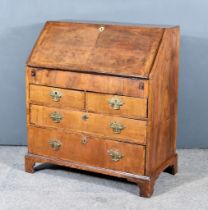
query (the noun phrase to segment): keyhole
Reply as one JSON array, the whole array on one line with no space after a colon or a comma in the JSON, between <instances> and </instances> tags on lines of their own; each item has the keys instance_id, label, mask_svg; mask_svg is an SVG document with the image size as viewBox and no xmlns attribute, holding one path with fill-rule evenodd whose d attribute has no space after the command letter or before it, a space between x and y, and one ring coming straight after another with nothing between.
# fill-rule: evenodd
<instances>
[{"instance_id":1,"label":"keyhole","mask_svg":"<svg viewBox=\"0 0 208 210\"><path fill-rule=\"evenodd\" d=\"M36 76L36 72L35 71L31 71L31 76L34 77Z\"/></svg>"},{"instance_id":2,"label":"keyhole","mask_svg":"<svg viewBox=\"0 0 208 210\"><path fill-rule=\"evenodd\" d=\"M100 31L98 32L103 32L105 28L103 27L105 26L101 26L101 28L100 26L98 30Z\"/></svg>"},{"instance_id":3,"label":"keyhole","mask_svg":"<svg viewBox=\"0 0 208 210\"><path fill-rule=\"evenodd\" d=\"M87 120L88 119L88 115L86 114L85 113L82 117L83 120Z\"/></svg>"}]
</instances>

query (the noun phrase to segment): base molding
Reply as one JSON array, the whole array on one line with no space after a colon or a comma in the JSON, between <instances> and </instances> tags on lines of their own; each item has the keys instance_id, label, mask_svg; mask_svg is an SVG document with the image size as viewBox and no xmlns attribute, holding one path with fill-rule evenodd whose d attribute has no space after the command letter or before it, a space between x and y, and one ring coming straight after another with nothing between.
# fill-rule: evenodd
<instances>
[{"instance_id":1,"label":"base molding","mask_svg":"<svg viewBox=\"0 0 208 210\"><path fill-rule=\"evenodd\" d=\"M151 176L142 176L128 173L119 171L115 171L110 169L101 168L73 162L54 158L43 156L42 156L29 153L25 155L25 171L29 173L33 173L35 170L35 164L38 163L49 163L68 167L87 171L94 172L126 179L131 182L133 182L137 184L140 189L140 196L143 197L150 197L153 193L154 189L154 185L156 180L160 174L160 173L164 171L174 175L177 173L177 154L174 155L163 163Z\"/></svg>"}]
</instances>

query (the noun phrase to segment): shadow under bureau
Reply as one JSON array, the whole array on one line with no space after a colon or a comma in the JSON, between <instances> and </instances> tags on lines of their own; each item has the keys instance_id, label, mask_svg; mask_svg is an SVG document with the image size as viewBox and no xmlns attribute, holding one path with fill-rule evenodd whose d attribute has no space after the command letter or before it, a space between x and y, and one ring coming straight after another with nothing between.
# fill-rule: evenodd
<instances>
[{"instance_id":1,"label":"shadow under bureau","mask_svg":"<svg viewBox=\"0 0 208 210\"><path fill-rule=\"evenodd\" d=\"M179 27L113 25L65 22L47 22L44 27L37 41L27 62L26 73L27 117L28 139L28 153L25 157L25 171L33 173L35 163L51 163L79 169L124 178L139 185L141 196L148 197L152 196L155 181L161 172L166 171L172 174L177 172L176 136L177 116L178 73L179 41Z\"/></svg>"}]
</instances>

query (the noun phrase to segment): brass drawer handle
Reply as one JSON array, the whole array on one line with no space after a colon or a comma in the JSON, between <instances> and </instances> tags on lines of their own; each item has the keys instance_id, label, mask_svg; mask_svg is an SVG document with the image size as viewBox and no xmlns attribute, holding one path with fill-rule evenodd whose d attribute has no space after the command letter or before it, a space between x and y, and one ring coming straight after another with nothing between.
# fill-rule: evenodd
<instances>
[{"instance_id":1,"label":"brass drawer handle","mask_svg":"<svg viewBox=\"0 0 208 210\"><path fill-rule=\"evenodd\" d=\"M121 99L120 99L117 97L112 97L112 98L108 100L109 105L115 110L119 110L122 105L124 104Z\"/></svg>"},{"instance_id":2,"label":"brass drawer handle","mask_svg":"<svg viewBox=\"0 0 208 210\"><path fill-rule=\"evenodd\" d=\"M53 122L58 123L63 119L63 117L60 113L56 112L54 112L50 114L50 118L51 118Z\"/></svg>"},{"instance_id":3,"label":"brass drawer handle","mask_svg":"<svg viewBox=\"0 0 208 210\"><path fill-rule=\"evenodd\" d=\"M61 145L60 141L56 140L49 140L48 143L51 147L52 149L56 151L60 149Z\"/></svg>"},{"instance_id":4,"label":"brass drawer handle","mask_svg":"<svg viewBox=\"0 0 208 210\"><path fill-rule=\"evenodd\" d=\"M83 143L81 144L85 144L84 145L88 143L88 138L85 136L83 136L81 142Z\"/></svg>"},{"instance_id":5,"label":"brass drawer handle","mask_svg":"<svg viewBox=\"0 0 208 210\"><path fill-rule=\"evenodd\" d=\"M116 162L122 159L124 156L119 150L115 150L111 149L107 151L109 156L111 156L112 161L115 161Z\"/></svg>"},{"instance_id":6,"label":"brass drawer handle","mask_svg":"<svg viewBox=\"0 0 208 210\"><path fill-rule=\"evenodd\" d=\"M56 90L52 90L50 93L50 97L51 96L53 101L57 102L60 101L60 100L62 96L61 92L60 92Z\"/></svg>"},{"instance_id":7,"label":"brass drawer handle","mask_svg":"<svg viewBox=\"0 0 208 210\"><path fill-rule=\"evenodd\" d=\"M113 132L117 134L118 134L122 133L120 132L126 127L121 124L116 122L111 122L110 124L110 128L112 128Z\"/></svg>"}]
</instances>

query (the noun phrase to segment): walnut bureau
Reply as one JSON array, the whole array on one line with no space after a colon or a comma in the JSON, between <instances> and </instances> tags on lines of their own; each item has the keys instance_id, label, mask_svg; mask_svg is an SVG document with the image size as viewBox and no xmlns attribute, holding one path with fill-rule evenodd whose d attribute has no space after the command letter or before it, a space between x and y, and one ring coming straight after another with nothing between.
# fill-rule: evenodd
<instances>
[{"instance_id":1,"label":"walnut bureau","mask_svg":"<svg viewBox=\"0 0 208 210\"><path fill-rule=\"evenodd\" d=\"M99 24L49 21L45 25L27 61L26 72L27 125L28 133L28 152L25 157L25 171L32 173L34 169L35 163L50 163L127 179L129 181L138 184L141 196L148 197L152 195L155 182L160 173L164 171L175 174L177 170L176 138L177 118L178 78L179 54L179 26L148 26Z\"/></svg>"}]
</instances>

